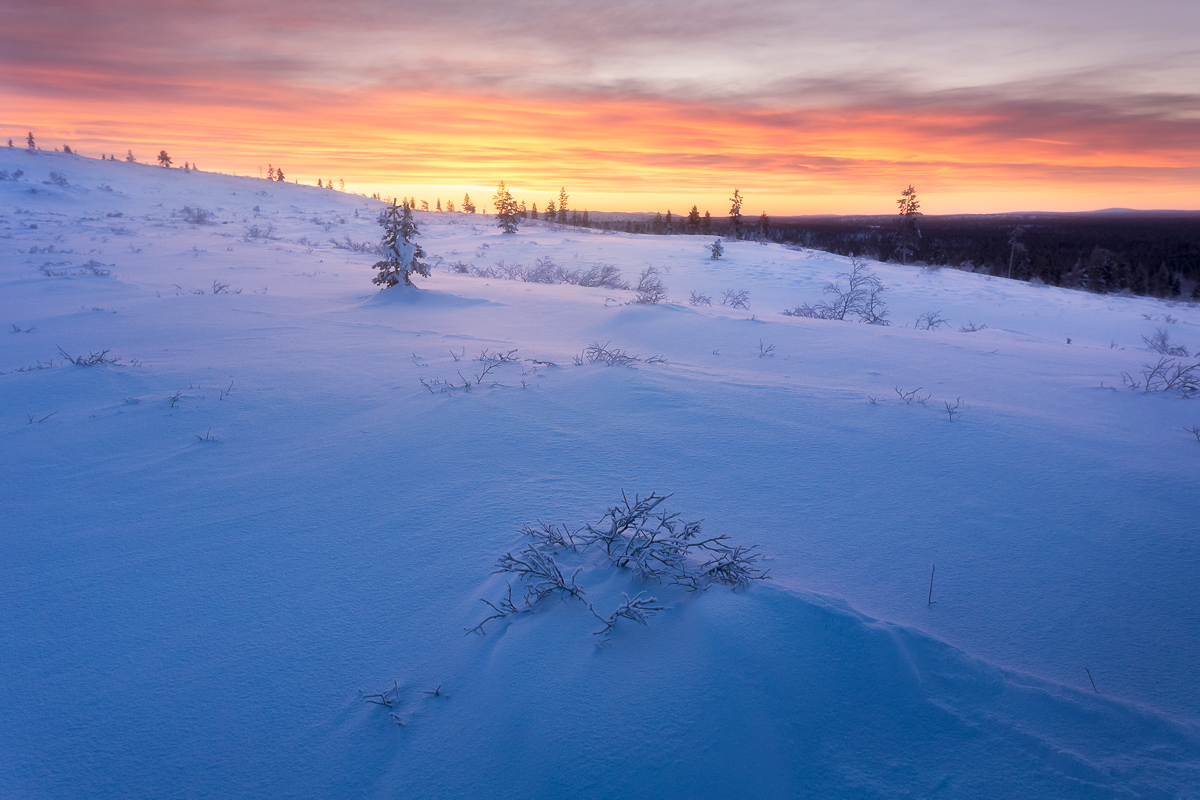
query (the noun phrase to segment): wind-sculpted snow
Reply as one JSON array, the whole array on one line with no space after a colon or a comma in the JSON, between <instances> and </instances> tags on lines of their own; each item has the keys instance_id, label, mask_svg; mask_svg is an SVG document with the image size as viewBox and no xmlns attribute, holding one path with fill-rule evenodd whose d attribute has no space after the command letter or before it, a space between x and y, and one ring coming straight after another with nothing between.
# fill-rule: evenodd
<instances>
[{"instance_id":1,"label":"wind-sculpted snow","mask_svg":"<svg viewBox=\"0 0 1200 800\"><path fill-rule=\"evenodd\" d=\"M417 213L432 276L381 293L371 283L382 203L325 189L0 147L0 206L0 797L65 797L1197 797L1200 736L1197 496L1200 414L1182 392L1128 388L1164 357L1186 368L1200 344L1200 309L1145 298L1097 296L956 272L868 263L883 287L891 326L787 316L850 268L847 258L734 241L715 262L705 238L609 235L536 223L505 237L489 217ZM685 520L763 556L772 581L689 590L667 579L678 560L609 563L597 545L555 558L587 600L553 590L514 620L491 620L484 636L465 636L507 592L496 559L526 547L522 524L594 525L620 489L666 493ZM543 264L570 274L604 265L606 286L509 279ZM666 297L638 305L632 286L652 266ZM1160 328L1175 355L1151 349Z\"/></svg>"}]
</instances>

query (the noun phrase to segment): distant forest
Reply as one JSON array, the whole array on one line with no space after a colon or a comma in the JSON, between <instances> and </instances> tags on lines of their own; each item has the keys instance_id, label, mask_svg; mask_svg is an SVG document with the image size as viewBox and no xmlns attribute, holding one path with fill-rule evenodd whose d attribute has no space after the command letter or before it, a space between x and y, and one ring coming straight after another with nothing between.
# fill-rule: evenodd
<instances>
[{"instance_id":1,"label":"distant forest","mask_svg":"<svg viewBox=\"0 0 1200 800\"><path fill-rule=\"evenodd\" d=\"M905 261L916 266L948 266L969 271L1103 293L1122 292L1166 298L1200 300L1200 212L1109 212L987 215L920 216L914 252ZM861 255L881 261L902 261L897 245L898 219L894 216L822 216L775 218L743 218L740 236L849 255ZM702 229L687 224L687 218L658 215L620 218L615 214L592 214L589 227L650 234L690 234L732 236L732 224L727 217L711 217Z\"/></svg>"}]
</instances>

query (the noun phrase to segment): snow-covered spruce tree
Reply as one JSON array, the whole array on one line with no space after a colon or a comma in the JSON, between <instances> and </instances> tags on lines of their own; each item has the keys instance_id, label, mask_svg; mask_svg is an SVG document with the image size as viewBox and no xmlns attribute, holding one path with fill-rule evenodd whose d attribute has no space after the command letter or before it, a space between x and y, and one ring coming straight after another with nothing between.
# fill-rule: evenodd
<instances>
[{"instance_id":1,"label":"snow-covered spruce tree","mask_svg":"<svg viewBox=\"0 0 1200 800\"><path fill-rule=\"evenodd\" d=\"M402 280L405 285L412 286L411 273L416 273L426 277L430 274L428 265L422 261L426 254L416 240L419 231L408 202L404 201L400 207L394 203L381 215L380 222L384 229L381 245L385 258L372 266L380 272L372 282L385 288L399 284Z\"/></svg>"},{"instance_id":2,"label":"snow-covered spruce tree","mask_svg":"<svg viewBox=\"0 0 1200 800\"><path fill-rule=\"evenodd\" d=\"M558 210L558 216L557 221L563 224L567 224L568 220L568 202L569 196L565 191L565 187L560 187Z\"/></svg>"},{"instance_id":3,"label":"snow-covered spruce tree","mask_svg":"<svg viewBox=\"0 0 1200 800\"><path fill-rule=\"evenodd\" d=\"M469 193L465 194L461 209L463 213L468 213L472 214L476 213L476 205L470 200Z\"/></svg>"},{"instance_id":4,"label":"snow-covered spruce tree","mask_svg":"<svg viewBox=\"0 0 1200 800\"><path fill-rule=\"evenodd\" d=\"M157 159L160 164L165 168L171 168L172 160L165 150L160 150Z\"/></svg>"},{"instance_id":5,"label":"snow-covered spruce tree","mask_svg":"<svg viewBox=\"0 0 1200 800\"><path fill-rule=\"evenodd\" d=\"M710 246L710 258L713 260L719 260L722 256L724 252L723 246L720 240L716 239Z\"/></svg>"},{"instance_id":6,"label":"snow-covered spruce tree","mask_svg":"<svg viewBox=\"0 0 1200 800\"><path fill-rule=\"evenodd\" d=\"M136 157L132 153L131 149L129 149L126 156L125 161L129 163L136 163L137 161Z\"/></svg>"},{"instance_id":7,"label":"snow-covered spruce tree","mask_svg":"<svg viewBox=\"0 0 1200 800\"><path fill-rule=\"evenodd\" d=\"M505 234L515 234L518 229L520 219L518 206L502 180L493 199L498 225Z\"/></svg>"},{"instance_id":8,"label":"snow-covered spruce tree","mask_svg":"<svg viewBox=\"0 0 1200 800\"><path fill-rule=\"evenodd\" d=\"M27 135L27 150L31 152L36 150L35 138L31 131Z\"/></svg>"}]
</instances>

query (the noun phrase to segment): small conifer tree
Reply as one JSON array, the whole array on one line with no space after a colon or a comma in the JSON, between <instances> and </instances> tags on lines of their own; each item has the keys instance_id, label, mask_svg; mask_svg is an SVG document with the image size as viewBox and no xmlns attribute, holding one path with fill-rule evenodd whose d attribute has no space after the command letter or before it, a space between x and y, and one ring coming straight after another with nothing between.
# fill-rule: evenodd
<instances>
[{"instance_id":1,"label":"small conifer tree","mask_svg":"<svg viewBox=\"0 0 1200 800\"><path fill-rule=\"evenodd\" d=\"M902 259L902 263L907 263L907 258L916 252L919 246L921 236L916 218L921 215L920 206L914 187L910 184L907 189L902 192L898 201L899 213L897 222L896 245Z\"/></svg>"},{"instance_id":2,"label":"small conifer tree","mask_svg":"<svg viewBox=\"0 0 1200 800\"><path fill-rule=\"evenodd\" d=\"M160 152L157 159L161 166L165 168L171 168L172 160L165 150L160 150Z\"/></svg>"},{"instance_id":3,"label":"small conifer tree","mask_svg":"<svg viewBox=\"0 0 1200 800\"><path fill-rule=\"evenodd\" d=\"M712 222L710 213L706 210L701 222L701 234L708 235L712 233Z\"/></svg>"},{"instance_id":4,"label":"small conifer tree","mask_svg":"<svg viewBox=\"0 0 1200 800\"><path fill-rule=\"evenodd\" d=\"M724 250L721 241L717 238L710 246L710 258L713 260L718 260L722 257Z\"/></svg>"},{"instance_id":5,"label":"small conifer tree","mask_svg":"<svg viewBox=\"0 0 1200 800\"><path fill-rule=\"evenodd\" d=\"M556 210L554 201L552 200L547 203L544 219L551 222L555 221L556 217Z\"/></svg>"},{"instance_id":6,"label":"small conifer tree","mask_svg":"<svg viewBox=\"0 0 1200 800\"><path fill-rule=\"evenodd\" d=\"M505 234L516 234L519 224L519 210L515 201L503 181L499 185L493 199L498 225Z\"/></svg>"},{"instance_id":7,"label":"small conifer tree","mask_svg":"<svg viewBox=\"0 0 1200 800\"><path fill-rule=\"evenodd\" d=\"M565 224L568 222L568 199L569 197L565 191L565 187L560 187L558 210L558 222Z\"/></svg>"},{"instance_id":8,"label":"small conifer tree","mask_svg":"<svg viewBox=\"0 0 1200 800\"><path fill-rule=\"evenodd\" d=\"M448 200L446 204L446 212L455 212L455 205L452 200Z\"/></svg>"},{"instance_id":9,"label":"small conifer tree","mask_svg":"<svg viewBox=\"0 0 1200 800\"><path fill-rule=\"evenodd\" d=\"M66 154L73 154L73 152L69 146L68 144L64 144L63 147L63 152Z\"/></svg>"},{"instance_id":10,"label":"small conifer tree","mask_svg":"<svg viewBox=\"0 0 1200 800\"><path fill-rule=\"evenodd\" d=\"M436 207L436 211L440 212L443 210L440 198L437 199Z\"/></svg>"},{"instance_id":11,"label":"small conifer tree","mask_svg":"<svg viewBox=\"0 0 1200 800\"><path fill-rule=\"evenodd\" d=\"M741 211L743 200L738 189L735 188L735 192L730 200L732 205L729 214L730 221L733 231L733 239L741 239L741 226L742 224Z\"/></svg>"},{"instance_id":12,"label":"small conifer tree","mask_svg":"<svg viewBox=\"0 0 1200 800\"><path fill-rule=\"evenodd\" d=\"M461 207L463 212L472 214L476 213L476 207L469 197L469 193L466 193Z\"/></svg>"},{"instance_id":13,"label":"small conifer tree","mask_svg":"<svg viewBox=\"0 0 1200 800\"><path fill-rule=\"evenodd\" d=\"M136 157L132 153L131 149L129 149L126 156L125 161L129 163L136 163L137 161Z\"/></svg>"},{"instance_id":14,"label":"small conifer tree","mask_svg":"<svg viewBox=\"0 0 1200 800\"><path fill-rule=\"evenodd\" d=\"M530 213L530 219L534 220L538 220L539 216L537 206L535 201L531 206Z\"/></svg>"},{"instance_id":15,"label":"small conifer tree","mask_svg":"<svg viewBox=\"0 0 1200 800\"><path fill-rule=\"evenodd\" d=\"M701 222L700 214L696 205L693 206L686 219L686 229L688 233L695 234L699 229Z\"/></svg>"},{"instance_id":16,"label":"small conifer tree","mask_svg":"<svg viewBox=\"0 0 1200 800\"><path fill-rule=\"evenodd\" d=\"M428 265L422 261L426 254L416 240L419 230L412 216L412 210L406 199L399 207L395 202L380 216L380 224L385 228L381 245L385 258L372 266L380 272L373 279L373 283L386 288L398 285L402 281L407 286L412 286L411 275L415 273L428 277L430 273Z\"/></svg>"},{"instance_id":17,"label":"small conifer tree","mask_svg":"<svg viewBox=\"0 0 1200 800\"><path fill-rule=\"evenodd\" d=\"M31 131L27 135L27 150L31 152L36 150L35 138Z\"/></svg>"},{"instance_id":18,"label":"small conifer tree","mask_svg":"<svg viewBox=\"0 0 1200 800\"><path fill-rule=\"evenodd\" d=\"M276 176L275 180L278 182L283 182L286 180L282 168L276 168Z\"/></svg>"}]
</instances>

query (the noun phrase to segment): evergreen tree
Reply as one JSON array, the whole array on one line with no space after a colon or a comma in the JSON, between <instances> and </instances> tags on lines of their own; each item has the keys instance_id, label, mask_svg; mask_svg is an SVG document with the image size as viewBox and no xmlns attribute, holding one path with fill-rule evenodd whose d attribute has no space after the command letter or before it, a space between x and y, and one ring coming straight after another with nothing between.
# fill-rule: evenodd
<instances>
[{"instance_id":1,"label":"evergreen tree","mask_svg":"<svg viewBox=\"0 0 1200 800\"><path fill-rule=\"evenodd\" d=\"M539 219L537 206L535 201L531 206L530 215L530 219L535 220Z\"/></svg>"},{"instance_id":2,"label":"evergreen tree","mask_svg":"<svg viewBox=\"0 0 1200 800\"><path fill-rule=\"evenodd\" d=\"M456 210L454 204L452 200L448 200L446 204L446 212L453 212Z\"/></svg>"},{"instance_id":3,"label":"evergreen tree","mask_svg":"<svg viewBox=\"0 0 1200 800\"><path fill-rule=\"evenodd\" d=\"M525 200L521 200L519 208L519 216L523 219L528 219L528 211Z\"/></svg>"},{"instance_id":4,"label":"evergreen tree","mask_svg":"<svg viewBox=\"0 0 1200 800\"><path fill-rule=\"evenodd\" d=\"M463 212L472 214L476 213L476 207L471 200L469 194L465 194L463 202L461 207Z\"/></svg>"},{"instance_id":5,"label":"evergreen tree","mask_svg":"<svg viewBox=\"0 0 1200 800\"><path fill-rule=\"evenodd\" d=\"M267 175L269 180L275 180L275 169L270 163L268 166L268 171Z\"/></svg>"},{"instance_id":6,"label":"evergreen tree","mask_svg":"<svg viewBox=\"0 0 1200 800\"><path fill-rule=\"evenodd\" d=\"M770 219L764 210L760 216L758 223L759 237L766 238L769 232L770 224Z\"/></svg>"},{"instance_id":7,"label":"evergreen tree","mask_svg":"<svg viewBox=\"0 0 1200 800\"><path fill-rule=\"evenodd\" d=\"M276 182L285 182L286 179L282 168L276 168Z\"/></svg>"},{"instance_id":8,"label":"evergreen tree","mask_svg":"<svg viewBox=\"0 0 1200 800\"><path fill-rule=\"evenodd\" d=\"M437 200L436 207L436 211L440 212L443 210L441 205L440 196Z\"/></svg>"},{"instance_id":9,"label":"evergreen tree","mask_svg":"<svg viewBox=\"0 0 1200 800\"><path fill-rule=\"evenodd\" d=\"M668 236L674 233L674 223L672 213L668 208L665 217L665 232Z\"/></svg>"},{"instance_id":10,"label":"evergreen tree","mask_svg":"<svg viewBox=\"0 0 1200 800\"><path fill-rule=\"evenodd\" d=\"M14 147L13 141L10 137L8 140L8 145L9 149Z\"/></svg>"},{"instance_id":11,"label":"evergreen tree","mask_svg":"<svg viewBox=\"0 0 1200 800\"><path fill-rule=\"evenodd\" d=\"M322 179L318 178L317 185L318 188L323 188L323 186Z\"/></svg>"},{"instance_id":12,"label":"evergreen tree","mask_svg":"<svg viewBox=\"0 0 1200 800\"><path fill-rule=\"evenodd\" d=\"M584 227L590 228L591 226L590 224L589 213L586 208L583 213L581 222Z\"/></svg>"},{"instance_id":13,"label":"evergreen tree","mask_svg":"<svg viewBox=\"0 0 1200 800\"><path fill-rule=\"evenodd\" d=\"M426 254L416 240L419 230L406 199L400 207L395 202L380 216L380 223L385 230L381 244L385 258L372 266L380 272L372 282L385 288L398 285L402 279L406 286L412 286L411 276L414 272L427 278L430 274L428 265L422 261Z\"/></svg>"},{"instance_id":14,"label":"evergreen tree","mask_svg":"<svg viewBox=\"0 0 1200 800\"><path fill-rule=\"evenodd\" d=\"M519 224L518 206L502 180L493 199L498 225L505 234L516 234Z\"/></svg>"},{"instance_id":15,"label":"evergreen tree","mask_svg":"<svg viewBox=\"0 0 1200 800\"><path fill-rule=\"evenodd\" d=\"M723 246L719 238L710 245L710 258L713 260L719 260L722 256L724 252Z\"/></svg>"},{"instance_id":16,"label":"evergreen tree","mask_svg":"<svg viewBox=\"0 0 1200 800\"><path fill-rule=\"evenodd\" d=\"M698 232L701 222L700 214L696 205L693 206L686 219L685 228L689 234L694 234Z\"/></svg>"},{"instance_id":17,"label":"evergreen tree","mask_svg":"<svg viewBox=\"0 0 1200 800\"><path fill-rule=\"evenodd\" d=\"M710 235L712 232L712 222L710 212L706 210L701 221L701 231L703 235Z\"/></svg>"},{"instance_id":18,"label":"evergreen tree","mask_svg":"<svg viewBox=\"0 0 1200 800\"><path fill-rule=\"evenodd\" d=\"M558 222L565 224L568 220L567 214L568 208L568 196L565 191L565 187L560 187L558 210Z\"/></svg>"},{"instance_id":19,"label":"evergreen tree","mask_svg":"<svg viewBox=\"0 0 1200 800\"><path fill-rule=\"evenodd\" d=\"M160 150L160 152L157 159L161 166L165 168L171 168L172 160L165 150Z\"/></svg>"},{"instance_id":20,"label":"evergreen tree","mask_svg":"<svg viewBox=\"0 0 1200 800\"><path fill-rule=\"evenodd\" d=\"M736 187L732 198L730 198L731 204L731 208L729 214L734 240L741 239L741 227L742 223L741 210L743 199L740 195L739 191Z\"/></svg>"},{"instance_id":21,"label":"evergreen tree","mask_svg":"<svg viewBox=\"0 0 1200 800\"><path fill-rule=\"evenodd\" d=\"M63 147L63 152L66 154L72 154L73 151L71 149L68 144L64 144Z\"/></svg>"},{"instance_id":22,"label":"evergreen tree","mask_svg":"<svg viewBox=\"0 0 1200 800\"><path fill-rule=\"evenodd\" d=\"M429 205L426 200L422 200L420 210L423 212L429 212Z\"/></svg>"},{"instance_id":23,"label":"evergreen tree","mask_svg":"<svg viewBox=\"0 0 1200 800\"><path fill-rule=\"evenodd\" d=\"M1200 301L1200 279L1198 279L1195 284L1191 293L1190 299L1194 301Z\"/></svg>"},{"instance_id":24,"label":"evergreen tree","mask_svg":"<svg viewBox=\"0 0 1200 800\"><path fill-rule=\"evenodd\" d=\"M573 227L578 227L581 221L580 216L577 210L573 210L571 214L570 223Z\"/></svg>"},{"instance_id":25,"label":"evergreen tree","mask_svg":"<svg viewBox=\"0 0 1200 800\"><path fill-rule=\"evenodd\" d=\"M655 216L652 222L651 228L651 232L657 235L663 234L665 230L664 220L661 212L656 212Z\"/></svg>"},{"instance_id":26,"label":"evergreen tree","mask_svg":"<svg viewBox=\"0 0 1200 800\"><path fill-rule=\"evenodd\" d=\"M902 192L898 201L899 213L897 224L896 246L902 257L902 263L907 264L907 258L916 252L919 247L921 235L916 218L921 215L919 202L914 187L910 184L907 189Z\"/></svg>"},{"instance_id":27,"label":"evergreen tree","mask_svg":"<svg viewBox=\"0 0 1200 800\"><path fill-rule=\"evenodd\" d=\"M31 131L27 135L27 150L31 152L36 151L35 138Z\"/></svg>"},{"instance_id":28,"label":"evergreen tree","mask_svg":"<svg viewBox=\"0 0 1200 800\"><path fill-rule=\"evenodd\" d=\"M127 155L124 161L131 163L136 163L137 161L136 157L132 153L131 149L127 151Z\"/></svg>"},{"instance_id":29,"label":"evergreen tree","mask_svg":"<svg viewBox=\"0 0 1200 800\"><path fill-rule=\"evenodd\" d=\"M556 220L556 208L553 200L548 202L544 216L544 220L552 222Z\"/></svg>"}]
</instances>

